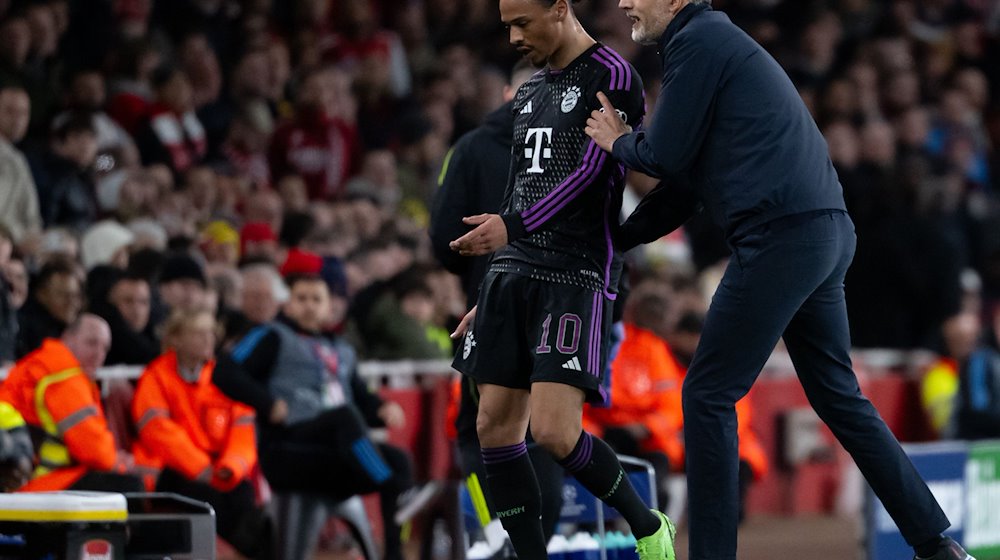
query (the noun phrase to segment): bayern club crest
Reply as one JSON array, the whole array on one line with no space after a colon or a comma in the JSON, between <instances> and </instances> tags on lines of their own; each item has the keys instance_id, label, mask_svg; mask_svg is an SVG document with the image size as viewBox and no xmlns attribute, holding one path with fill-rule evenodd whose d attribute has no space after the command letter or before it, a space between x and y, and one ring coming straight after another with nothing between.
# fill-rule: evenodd
<instances>
[{"instance_id":1,"label":"bayern club crest","mask_svg":"<svg viewBox=\"0 0 1000 560\"><path fill-rule=\"evenodd\" d=\"M563 113L570 113L576 106L578 101L582 94L580 88L576 86L573 86L566 90L566 91L563 95L561 103L561 109Z\"/></svg>"}]
</instances>

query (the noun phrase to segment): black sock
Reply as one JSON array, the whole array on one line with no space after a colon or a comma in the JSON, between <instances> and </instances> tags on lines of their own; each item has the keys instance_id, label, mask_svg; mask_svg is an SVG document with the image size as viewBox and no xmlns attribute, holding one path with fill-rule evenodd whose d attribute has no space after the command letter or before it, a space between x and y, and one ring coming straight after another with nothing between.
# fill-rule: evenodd
<instances>
[{"instance_id":1,"label":"black sock","mask_svg":"<svg viewBox=\"0 0 1000 560\"><path fill-rule=\"evenodd\" d=\"M497 515L508 534L520 560L547 560L546 544L540 519L541 505L540 488L531 462L527 453L526 445L523 441L515 445L482 449L483 462Z\"/></svg>"},{"instance_id":2,"label":"black sock","mask_svg":"<svg viewBox=\"0 0 1000 560\"><path fill-rule=\"evenodd\" d=\"M583 431L572 452L566 457L559 461L579 482L593 494L618 511L630 525L633 535L638 539L655 533L660 527L660 518L652 513L633 488L614 451L602 440Z\"/></svg>"},{"instance_id":3,"label":"black sock","mask_svg":"<svg viewBox=\"0 0 1000 560\"><path fill-rule=\"evenodd\" d=\"M936 554L941 543L944 538L941 534L929 540L919 544L914 547L916 555L920 558L930 558Z\"/></svg>"}]
</instances>

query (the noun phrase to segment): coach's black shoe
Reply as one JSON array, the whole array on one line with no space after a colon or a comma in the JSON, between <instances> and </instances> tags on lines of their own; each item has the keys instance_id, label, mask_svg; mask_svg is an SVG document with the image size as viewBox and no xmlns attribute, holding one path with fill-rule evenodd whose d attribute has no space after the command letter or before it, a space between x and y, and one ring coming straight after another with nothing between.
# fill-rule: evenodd
<instances>
[{"instance_id":1,"label":"coach's black shoe","mask_svg":"<svg viewBox=\"0 0 1000 560\"><path fill-rule=\"evenodd\" d=\"M937 552L929 558L922 558L918 556L914 556L914 560L976 560L970 555L955 541L949 537L945 537L939 545Z\"/></svg>"}]
</instances>

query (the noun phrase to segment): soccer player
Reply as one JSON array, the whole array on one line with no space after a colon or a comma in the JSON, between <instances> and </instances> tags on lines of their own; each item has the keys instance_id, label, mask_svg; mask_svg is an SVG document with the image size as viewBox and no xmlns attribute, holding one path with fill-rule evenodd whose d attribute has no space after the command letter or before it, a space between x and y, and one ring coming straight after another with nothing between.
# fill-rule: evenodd
<instances>
[{"instance_id":1,"label":"soccer player","mask_svg":"<svg viewBox=\"0 0 1000 560\"><path fill-rule=\"evenodd\" d=\"M465 256L495 252L475 309L461 323L455 335L465 334L454 366L478 382L481 396L477 426L488 481L499 516L521 560L546 559L546 545L539 519L539 487L524 443L529 417L532 436L590 491L623 514L637 539L640 559L673 559L673 526L665 516L646 507L628 481L614 452L605 442L582 431L581 420L583 402L601 400L600 381L604 369L611 309L622 264L610 238L620 210L625 170L585 136L584 127L590 111L600 109L596 93L604 90L620 109L619 116L630 126L637 126L644 112L641 81L635 70L616 53L595 41L580 25L569 0L499 0L501 18L510 31L510 43L541 70L519 89L513 104L514 128L511 169L503 214L480 214L463 220L476 228L451 243L452 249Z\"/></svg>"},{"instance_id":2,"label":"soccer player","mask_svg":"<svg viewBox=\"0 0 1000 560\"><path fill-rule=\"evenodd\" d=\"M690 559L735 560L737 556L738 462L736 402L748 392L779 339L783 339L809 402L852 457L919 559L971 560L965 550L943 532L950 526L946 515L872 404L862 395L849 358L850 343L843 283L855 251L856 237L824 139L785 71L763 48L705 0L620 0L619 5L632 20L632 37L636 42L658 44L665 75L657 109L646 132L632 133L607 115L616 103L602 98L603 112L593 112L586 131L598 144L630 167L668 180L649 193L622 227L616 240L625 248L660 237L686 220L700 203L725 232L733 253L707 314L702 335L684 381L682 397L690 517ZM688 177L691 185L670 184L677 177Z\"/></svg>"}]
</instances>

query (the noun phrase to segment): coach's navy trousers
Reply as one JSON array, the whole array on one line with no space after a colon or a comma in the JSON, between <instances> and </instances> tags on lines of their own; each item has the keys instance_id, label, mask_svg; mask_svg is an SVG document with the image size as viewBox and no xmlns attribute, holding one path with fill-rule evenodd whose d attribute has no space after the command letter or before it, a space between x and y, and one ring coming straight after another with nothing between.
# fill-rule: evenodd
<instances>
[{"instance_id":1,"label":"coach's navy trousers","mask_svg":"<svg viewBox=\"0 0 1000 560\"><path fill-rule=\"evenodd\" d=\"M690 560L736 560L738 505L738 456L735 402L747 393L781 336L810 403L851 455L911 546L932 538L949 527L949 521L874 407L861 393L849 356L850 342L843 281L854 254L856 241L853 224L847 214L840 211L822 211L782 218L759 227L734 243L734 252L709 309L701 339L683 385L684 436L686 446L690 533Z\"/></svg>"}]
</instances>

